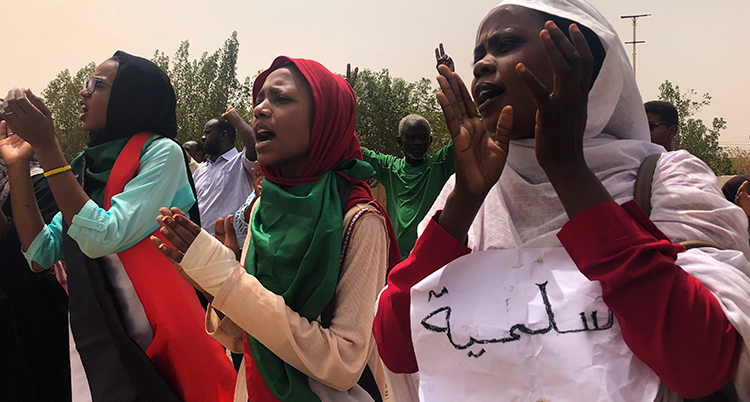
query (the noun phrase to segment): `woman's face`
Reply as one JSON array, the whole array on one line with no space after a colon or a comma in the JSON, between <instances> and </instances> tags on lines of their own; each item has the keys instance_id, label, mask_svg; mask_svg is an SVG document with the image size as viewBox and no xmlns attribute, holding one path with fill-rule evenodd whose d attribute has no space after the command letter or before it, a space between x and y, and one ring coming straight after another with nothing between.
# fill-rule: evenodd
<instances>
[{"instance_id":1,"label":"woman's face","mask_svg":"<svg viewBox=\"0 0 750 402\"><path fill-rule=\"evenodd\" d=\"M292 66L285 66L274 71L268 75L255 100L253 127L256 139L256 149L258 160L263 166L276 167L280 169L283 177L290 178L299 177L307 160L307 154L310 138L314 112L314 99L309 84L298 70Z\"/></svg>"},{"instance_id":2,"label":"woman's face","mask_svg":"<svg viewBox=\"0 0 750 402\"><path fill-rule=\"evenodd\" d=\"M82 98L80 103L84 112L79 116L82 123L82 128L86 131L103 132L106 128L107 112L109 99L111 92L111 88L118 70L118 63L110 59L99 65L95 70L91 78L95 80L94 92L90 93L85 87L78 93Z\"/></svg>"},{"instance_id":3,"label":"woman's face","mask_svg":"<svg viewBox=\"0 0 750 402\"><path fill-rule=\"evenodd\" d=\"M531 94L515 70L517 64L521 62L549 89L553 88L554 74L546 55L545 49L539 37L539 33L544 27L545 20L542 14L534 10L518 6L508 5L494 11L487 19L481 28L479 39L474 51L474 78L472 82L472 94L482 116L487 130L494 133L501 110L507 105L513 105L513 127L510 139L533 138L535 125L536 105Z\"/></svg>"}]
</instances>

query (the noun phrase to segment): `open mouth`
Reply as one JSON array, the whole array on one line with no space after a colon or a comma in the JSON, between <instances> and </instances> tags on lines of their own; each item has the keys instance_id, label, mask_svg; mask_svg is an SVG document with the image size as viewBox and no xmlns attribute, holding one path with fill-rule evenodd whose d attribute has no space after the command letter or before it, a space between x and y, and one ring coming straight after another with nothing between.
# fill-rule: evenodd
<instances>
[{"instance_id":1,"label":"open mouth","mask_svg":"<svg viewBox=\"0 0 750 402\"><path fill-rule=\"evenodd\" d=\"M501 95L505 92L505 89L490 83L482 83L477 85L474 92L475 94L475 101L477 102L477 106L480 107L487 102Z\"/></svg>"},{"instance_id":2,"label":"open mouth","mask_svg":"<svg viewBox=\"0 0 750 402\"><path fill-rule=\"evenodd\" d=\"M272 139L276 138L275 132L274 134L273 132L263 129L255 131L255 135L256 139L256 143L261 143L272 140Z\"/></svg>"},{"instance_id":3,"label":"open mouth","mask_svg":"<svg viewBox=\"0 0 750 402\"><path fill-rule=\"evenodd\" d=\"M80 116L82 117L84 115L88 112L88 108L86 104L81 101L80 100L81 109L82 107L82 112Z\"/></svg>"}]
</instances>

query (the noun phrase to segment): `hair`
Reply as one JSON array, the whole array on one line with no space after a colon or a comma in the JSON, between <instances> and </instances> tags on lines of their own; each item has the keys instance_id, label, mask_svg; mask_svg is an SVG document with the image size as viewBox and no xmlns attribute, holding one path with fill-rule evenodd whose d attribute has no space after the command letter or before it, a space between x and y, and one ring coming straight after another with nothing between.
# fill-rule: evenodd
<instances>
[{"instance_id":1,"label":"hair","mask_svg":"<svg viewBox=\"0 0 750 402\"><path fill-rule=\"evenodd\" d=\"M668 127L678 125L679 121L678 112L674 105L668 102L659 100L646 102L644 105L646 113L652 113L658 115L664 124Z\"/></svg>"},{"instance_id":2,"label":"hair","mask_svg":"<svg viewBox=\"0 0 750 402\"><path fill-rule=\"evenodd\" d=\"M405 132L405 126L407 122L413 121L423 125L427 128L432 136L431 129L429 122L422 116L417 114L409 114L400 120L398 128L399 132L399 136L402 136Z\"/></svg>"},{"instance_id":3,"label":"hair","mask_svg":"<svg viewBox=\"0 0 750 402\"><path fill-rule=\"evenodd\" d=\"M213 119L217 121L217 127L219 134L223 131L227 132L233 143L236 138L236 130L234 126L225 119L221 117Z\"/></svg>"},{"instance_id":4,"label":"hair","mask_svg":"<svg viewBox=\"0 0 750 402\"><path fill-rule=\"evenodd\" d=\"M571 24L575 23L579 28L586 40L594 58L594 64L592 74L591 85L593 85L602 67L606 55L606 51L603 46L599 37L593 30L581 24L571 20L558 16L539 11L545 19L553 21L565 35L568 39L572 41L568 28Z\"/></svg>"}]
</instances>

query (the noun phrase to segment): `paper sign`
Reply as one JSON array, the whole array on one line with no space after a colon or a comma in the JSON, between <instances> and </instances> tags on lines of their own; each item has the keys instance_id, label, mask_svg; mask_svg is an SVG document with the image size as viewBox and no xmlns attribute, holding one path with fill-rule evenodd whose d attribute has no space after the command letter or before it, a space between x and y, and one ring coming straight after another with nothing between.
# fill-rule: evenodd
<instances>
[{"instance_id":1,"label":"paper sign","mask_svg":"<svg viewBox=\"0 0 750 402\"><path fill-rule=\"evenodd\" d=\"M537 401L546 398L551 402L654 401L661 380L632 353L623 340L617 321L602 299L600 284L584 277L562 247L539 249L494 250L472 253L456 260L426 278L412 289L412 336L420 371L420 400L425 401Z\"/></svg>"}]
</instances>

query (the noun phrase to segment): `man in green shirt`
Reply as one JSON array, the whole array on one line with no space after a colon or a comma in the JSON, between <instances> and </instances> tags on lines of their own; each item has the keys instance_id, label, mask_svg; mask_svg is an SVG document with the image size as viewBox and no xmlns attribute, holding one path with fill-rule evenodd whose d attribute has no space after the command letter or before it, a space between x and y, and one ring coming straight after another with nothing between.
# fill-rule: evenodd
<instances>
[{"instance_id":1,"label":"man in green shirt","mask_svg":"<svg viewBox=\"0 0 750 402\"><path fill-rule=\"evenodd\" d=\"M363 147L364 161L369 163L376 172L373 177L386 189L387 213L392 222L397 238L402 260L408 256L417 239L417 226L427 213L449 177L454 173L454 158L452 141L433 156L426 155L433 138L428 121L420 115L412 114L403 118L399 124L398 144L402 147L405 157L400 159L390 155L378 154Z\"/></svg>"}]
</instances>

